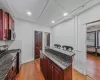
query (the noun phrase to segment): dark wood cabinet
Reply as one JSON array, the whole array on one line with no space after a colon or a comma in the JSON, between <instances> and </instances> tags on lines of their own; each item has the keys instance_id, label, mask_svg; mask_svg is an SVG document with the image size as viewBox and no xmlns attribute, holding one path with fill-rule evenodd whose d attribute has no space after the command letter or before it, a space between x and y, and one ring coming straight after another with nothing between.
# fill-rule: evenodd
<instances>
[{"instance_id":1,"label":"dark wood cabinet","mask_svg":"<svg viewBox=\"0 0 100 80\"><path fill-rule=\"evenodd\" d=\"M14 21L12 17L11 18L10 14L7 13L8 17L8 40L15 40L15 38L14 33L15 35L14 28Z\"/></svg>"},{"instance_id":2,"label":"dark wood cabinet","mask_svg":"<svg viewBox=\"0 0 100 80\"><path fill-rule=\"evenodd\" d=\"M42 73L43 71L43 58L40 59L40 65Z\"/></svg>"},{"instance_id":3,"label":"dark wood cabinet","mask_svg":"<svg viewBox=\"0 0 100 80\"><path fill-rule=\"evenodd\" d=\"M10 15L2 10L1 8L0 10L0 40L12 40L14 32L14 21ZM8 31L11 30L10 32ZM10 39L8 38L11 37Z\"/></svg>"},{"instance_id":4,"label":"dark wood cabinet","mask_svg":"<svg viewBox=\"0 0 100 80\"><path fill-rule=\"evenodd\" d=\"M47 65L47 69L48 75L47 76L47 80L52 80L52 71L53 65L52 67L52 63L48 58L47 62L48 61Z\"/></svg>"},{"instance_id":5,"label":"dark wood cabinet","mask_svg":"<svg viewBox=\"0 0 100 80\"><path fill-rule=\"evenodd\" d=\"M63 71L58 67L54 64L51 65L53 65L52 76L52 80L63 80Z\"/></svg>"},{"instance_id":6,"label":"dark wood cabinet","mask_svg":"<svg viewBox=\"0 0 100 80\"><path fill-rule=\"evenodd\" d=\"M9 25L8 34L8 38L9 36L8 40L15 40L15 38L14 33L15 35L14 29L15 31L14 25L14 21L12 17L8 14L9 20L8 21Z\"/></svg>"},{"instance_id":7,"label":"dark wood cabinet","mask_svg":"<svg viewBox=\"0 0 100 80\"><path fill-rule=\"evenodd\" d=\"M0 11L0 40L8 40L8 16L1 8Z\"/></svg>"},{"instance_id":8,"label":"dark wood cabinet","mask_svg":"<svg viewBox=\"0 0 100 80\"><path fill-rule=\"evenodd\" d=\"M53 75L52 80L60 80L60 72L55 68L53 68Z\"/></svg>"},{"instance_id":9,"label":"dark wood cabinet","mask_svg":"<svg viewBox=\"0 0 100 80\"><path fill-rule=\"evenodd\" d=\"M18 67L19 69L18 65L18 61L17 63L18 59L17 61L18 57L16 54L16 57L14 59L10 69L6 76L5 80L15 80L16 76L18 72Z\"/></svg>"},{"instance_id":10,"label":"dark wood cabinet","mask_svg":"<svg viewBox=\"0 0 100 80\"><path fill-rule=\"evenodd\" d=\"M14 61L11 68L10 69L5 80L15 80L17 74L16 69L17 71L17 65L16 67L17 63L16 65L17 59L14 59Z\"/></svg>"},{"instance_id":11,"label":"dark wood cabinet","mask_svg":"<svg viewBox=\"0 0 100 80\"><path fill-rule=\"evenodd\" d=\"M47 69L48 71L47 66L48 68L47 63L47 57L44 56L44 76L46 80L47 80L47 72L48 74Z\"/></svg>"},{"instance_id":12,"label":"dark wood cabinet","mask_svg":"<svg viewBox=\"0 0 100 80\"><path fill-rule=\"evenodd\" d=\"M47 59L44 55L43 57L40 61L41 70L43 73L45 78L47 79L47 64L46 66L47 62Z\"/></svg>"},{"instance_id":13,"label":"dark wood cabinet","mask_svg":"<svg viewBox=\"0 0 100 80\"><path fill-rule=\"evenodd\" d=\"M70 65L67 69L63 70L53 62L48 58L46 56L42 56L44 57L40 59L40 67L43 74L45 78L45 80L72 80L72 65Z\"/></svg>"},{"instance_id":14,"label":"dark wood cabinet","mask_svg":"<svg viewBox=\"0 0 100 80\"><path fill-rule=\"evenodd\" d=\"M3 12L3 40L8 40L8 17L7 13Z\"/></svg>"},{"instance_id":15,"label":"dark wood cabinet","mask_svg":"<svg viewBox=\"0 0 100 80\"><path fill-rule=\"evenodd\" d=\"M0 9L0 40L3 40L3 11L4 10Z\"/></svg>"}]
</instances>

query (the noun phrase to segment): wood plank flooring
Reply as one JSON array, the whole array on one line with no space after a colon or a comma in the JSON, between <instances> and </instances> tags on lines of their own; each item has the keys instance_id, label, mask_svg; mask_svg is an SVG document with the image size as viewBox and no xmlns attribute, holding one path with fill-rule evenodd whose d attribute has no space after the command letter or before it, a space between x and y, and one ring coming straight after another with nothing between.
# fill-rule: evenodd
<instances>
[{"instance_id":1,"label":"wood plank flooring","mask_svg":"<svg viewBox=\"0 0 100 80\"><path fill-rule=\"evenodd\" d=\"M40 61L39 60L35 60L35 61L30 62L22 65L20 69L20 71L16 78L16 80L45 80L43 76L41 71L40 70ZM81 74L73 69L73 80L92 80L92 79Z\"/></svg>"},{"instance_id":2,"label":"wood plank flooring","mask_svg":"<svg viewBox=\"0 0 100 80\"><path fill-rule=\"evenodd\" d=\"M98 57L97 55L97 57L91 54L88 54L88 58L87 63L88 67L87 74L89 76L95 80L100 80L100 56Z\"/></svg>"}]
</instances>

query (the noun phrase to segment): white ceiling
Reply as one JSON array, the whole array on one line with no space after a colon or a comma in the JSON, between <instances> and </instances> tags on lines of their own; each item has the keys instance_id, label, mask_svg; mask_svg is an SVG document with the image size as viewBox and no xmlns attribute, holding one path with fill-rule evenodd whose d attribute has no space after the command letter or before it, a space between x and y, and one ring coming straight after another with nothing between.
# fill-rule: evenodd
<instances>
[{"instance_id":1,"label":"white ceiling","mask_svg":"<svg viewBox=\"0 0 100 80\"><path fill-rule=\"evenodd\" d=\"M47 0L9 0L9 2L7 3L9 3L11 7L15 17L27 20L34 22L36 22L41 13L47 2ZM31 11L32 12L32 16L27 16L26 12L28 11Z\"/></svg>"},{"instance_id":2,"label":"white ceiling","mask_svg":"<svg viewBox=\"0 0 100 80\"><path fill-rule=\"evenodd\" d=\"M4 9L3 10L8 12L8 11L4 5L4 4L3 0L0 0L0 9Z\"/></svg>"},{"instance_id":3,"label":"white ceiling","mask_svg":"<svg viewBox=\"0 0 100 80\"><path fill-rule=\"evenodd\" d=\"M16 18L17 18L29 21L43 25L53 25L51 24L52 20L57 21L55 22L59 21L64 18L63 15L66 12L68 12L71 17L71 15L72 11L76 10L77 12L76 8L77 9L85 3L89 1L95 1L99 2L100 0L0 0L0 5L1 5L7 9L11 14L13 16ZM32 16L27 16L26 12L28 11L31 11L32 12ZM92 6L96 3L94 3L90 5L92 5ZM86 9L85 7L84 9Z\"/></svg>"},{"instance_id":4,"label":"white ceiling","mask_svg":"<svg viewBox=\"0 0 100 80\"><path fill-rule=\"evenodd\" d=\"M54 0L58 5L62 6L62 9L63 7L66 11L70 13L72 11L76 9L82 5L89 0Z\"/></svg>"},{"instance_id":5,"label":"white ceiling","mask_svg":"<svg viewBox=\"0 0 100 80\"><path fill-rule=\"evenodd\" d=\"M1 0L0 1L0 5L3 5L3 1Z\"/></svg>"},{"instance_id":6,"label":"white ceiling","mask_svg":"<svg viewBox=\"0 0 100 80\"><path fill-rule=\"evenodd\" d=\"M37 23L42 24L46 24L46 25L50 24L53 19L54 21L58 19L63 16L63 15L66 11L62 9L62 8L57 5L56 4L53 0L49 0L49 2L45 9L43 13L39 19Z\"/></svg>"}]
</instances>

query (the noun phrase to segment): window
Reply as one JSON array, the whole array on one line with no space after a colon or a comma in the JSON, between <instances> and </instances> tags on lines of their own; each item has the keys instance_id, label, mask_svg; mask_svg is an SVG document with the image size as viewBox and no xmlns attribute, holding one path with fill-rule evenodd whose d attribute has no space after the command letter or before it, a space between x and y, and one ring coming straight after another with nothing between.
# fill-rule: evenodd
<instances>
[{"instance_id":1,"label":"window","mask_svg":"<svg viewBox=\"0 0 100 80\"><path fill-rule=\"evenodd\" d=\"M95 47L96 45L96 32L94 31L92 32L87 32L87 46L90 47Z\"/></svg>"},{"instance_id":2,"label":"window","mask_svg":"<svg viewBox=\"0 0 100 80\"><path fill-rule=\"evenodd\" d=\"M97 34L97 46L100 47L100 31L98 31Z\"/></svg>"}]
</instances>

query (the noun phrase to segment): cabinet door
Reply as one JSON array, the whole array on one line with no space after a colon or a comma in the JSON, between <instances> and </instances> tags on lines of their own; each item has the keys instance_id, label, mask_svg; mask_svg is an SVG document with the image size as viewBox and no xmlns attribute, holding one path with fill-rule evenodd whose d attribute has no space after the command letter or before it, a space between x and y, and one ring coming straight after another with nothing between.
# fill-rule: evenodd
<instances>
[{"instance_id":1,"label":"cabinet door","mask_svg":"<svg viewBox=\"0 0 100 80\"><path fill-rule=\"evenodd\" d=\"M53 68L53 78L52 76L53 80L60 80L60 72L55 68Z\"/></svg>"},{"instance_id":2,"label":"cabinet door","mask_svg":"<svg viewBox=\"0 0 100 80\"><path fill-rule=\"evenodd\" d=\"M48 57L44 56L44 74L45 80L49 80L47 78L47 73L48 75L47 71L47 67L48 61L47 63L47 58Z\"/></svg>"},{"instance_id":3,"label":"cabinet door","mask_svg":"<svg viewBox=\"0 0 100 80\"><path fill-rule=\"evenodd\" d=\"M12 17L8 14L9 18L9 22L8 20L9 24L8 29L8 39L11 40L15 40L16 34L15 36L14 27L14 21Z\"/></svg>"},{"instance_id":4,"label":"cabinet door","mask_svg":"<svg viewBox=\"0 0 100 80\"><path fill-rule=\"evenodd\" d=\"M12 23L10 15L9 16L9 29L11 30Z\"/></svg>"},{"instance_id":5,"label":"cabinet door","mask_svg":"<svg viewBox=\"0 0 100 80\"><path fill-rule=\"evenodd\" d=\"M9 29L14 31L14 21L12 17L8 14L9 18Z\"/></svg>"},{"instance_id":6,"label":"cabinet door","mask_svg":"<svg viewBox=\"0 0 100 80\"><path fill-rule=\"evenodd\" d=\"M8 15L7 14L3 12L3 40L8 40Z\"/></svg>"},{"instance_id":7,"label":"cabinet door","mask_svg":"<svg viewBox=\"0 0 100 80\"><path fill-rule=\"evenodd\" d=\"M15 78L17 71L17 59L15 58L12 65L12 70Z\"/></svg>"},{"instance_id":8,"label":"cabinet door","mask_svg":"<svg viewBox=\"0 0 100 80\"><path fill-rule=\"evenodd\" d=\"M46 70L46 64L47 66L45 56L42 56L44 57L40 59L41 61L40 62L41 70L43 74L43 75L45 78L46 80L46 73L47 75Z\"/></svg>"},{"instance_id":9,"label":"cabinet door","mask_svg":"<svg viewBox=\"0 0 100 80\"><path fill-rule=\"evenodd\" d=\"M54 64L53 65L52 77L52 80L63 80L63 73L61 69L57 66Z\"/></svg>"},{"instance_id":10,"label":"cabinet door","mask_svg":"<svg viewBox=\"0 0 100 80\"><path fill-rule=\"evenodd\" d=\"M40 68L43 74L44 69L43 71L44 67L44 57L43 55L40 59Z\"/></svg>"},{"instance_id":11,"label":"cabinet door","mask_svg":"<svg viewBox=\"0 0 100 80\"><path fill-rule=\"evenodd\" d=\"M0 8L0 40L3 40L3 12Z\"/></svg>"},{"instance_id":12,"label":"cabinet door","mask_svg":"<svg viewBox=\"0 0 100 80\"><path fill-rule=\"evenodd\" d=\"M52 80L52 71L53 65L52 67L52 63L48 58L48 63L47 72L48 76L47 74L47 80Z\"/></svg>"},{"instance_id":13,"label":"cabinet door","mask_svg":"<svg viewBox=\"0 0 100 80\"><path fill-rule=\"evenodd\" d=\"M14 80L12 79L13 77L13 76L12 72L13 74L12 67L9 71L5 80Z\"/></svg>"}]
</instances>

